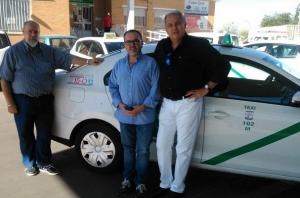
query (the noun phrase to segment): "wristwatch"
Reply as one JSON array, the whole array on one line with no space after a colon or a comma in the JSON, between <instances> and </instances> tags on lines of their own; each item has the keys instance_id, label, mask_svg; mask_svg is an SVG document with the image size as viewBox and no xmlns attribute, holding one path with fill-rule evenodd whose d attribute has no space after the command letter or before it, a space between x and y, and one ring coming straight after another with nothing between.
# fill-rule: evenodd
<instances>
[{"instance_id":1,"label":"wristwatch","mask_svg":"<svg viewBox=\"0 0 300 198\"><path fill-rule=\"evenodd\" d=\"M211 91L213 89L209 88L208 84L205 84L204 88L207 89L209 90L207 91Z\"/></svg>"}]
</instances>

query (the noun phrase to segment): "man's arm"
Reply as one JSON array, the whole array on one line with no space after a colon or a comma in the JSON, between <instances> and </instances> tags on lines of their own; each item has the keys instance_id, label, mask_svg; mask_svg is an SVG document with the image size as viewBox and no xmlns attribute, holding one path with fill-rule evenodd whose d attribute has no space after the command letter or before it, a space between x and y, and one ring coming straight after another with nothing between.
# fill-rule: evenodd
<instances>
[{"instance_id":1,"label":"man's arm","mask_svg":"<svg viewBox=\"0 0 300 198\"><path fill-rule=\"evenodd\" d=\"M85 65L96 65L102 62L103 60L104 59L94 57L91 59L86 59L82 58L72 55L72 64L74 67L72 68L77 68L82 66Z\"/></svg>"},{"instance_id":2,"label":"man's arm","mask_svg":"<svg viewBox=\"0 0 300 198\"><path fill-rule=\"evenodd\" d=\"M212 81L208 81L207 86L208 86L207 88L205 87L198 89L188 91L185 95L187 97L197 99L201 97L206 96L218 83Z\"/></svg>"},{"instance_id":3,"label":"man's arm","mask_svg":"<svg viewBox=\"0 0 300 198\"><path fill-rule=\"evenodd\" d=\"M69 71L72 69L74 69L88 64L89 65L96 65L102 62L103 60L104 59L94 57L89 59L83 58L78 57L66 52L64 52L58 49L54 48L54 61L55 69L63 69ZM72 64L72 68L71 66Z\"/></svg>"},{"instance_id":4,"label":"man's arm","mask_svg":"<svg viewBox=\"0 0 300 198\"><path fill-rule=\"evenodd\" d=\"M7 108L9 113L13 113L14 114L18 112L17 107L13 98L11 88L10 82L6 80L1 80L1 86L3 93L4 96L7 104Z\"/></svg>"}]
</instances>

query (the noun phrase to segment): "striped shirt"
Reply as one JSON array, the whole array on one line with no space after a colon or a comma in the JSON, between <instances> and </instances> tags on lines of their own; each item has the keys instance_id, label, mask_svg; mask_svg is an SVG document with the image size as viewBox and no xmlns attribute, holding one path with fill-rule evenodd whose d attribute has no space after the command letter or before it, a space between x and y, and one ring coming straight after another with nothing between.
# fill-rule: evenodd
<instances>
[{"instance_id":1,"label":"striped shirt","mask_svg":"<svg viewBox=\"0 0 300 198\"><path fill-rule=\"evenodd\" d=\"M11 82L12 90L13 94L23 94L27 95L31 97L36 97L47 94L51 94L53 91L55 76L55 69L60 68L66 70L70 70L70 67L72 59L71 55L58 49L53 48L44 44L40 43L34 48L31 48L25 41L21 41L16 44L10 47L6 52L3 59L2 63L0 67L0 79L6 80Z\"/></svg>"}]
</instances>

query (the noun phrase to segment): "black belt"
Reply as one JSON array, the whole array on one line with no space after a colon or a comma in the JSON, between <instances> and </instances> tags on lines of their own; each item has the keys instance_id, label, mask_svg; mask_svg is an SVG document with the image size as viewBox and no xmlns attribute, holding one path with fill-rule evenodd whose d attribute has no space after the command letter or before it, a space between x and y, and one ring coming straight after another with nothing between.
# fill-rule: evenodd
<instances>
[{"instance_id":1,"label":"black belt","mask_svg":"<svg viewBox=\"0 0 300 198\"><path fill-rule=\"evenodd\" d=\"M43 99L44 98L53 97L53 94L45 94L38 96L31 96L24 94L14 94L17 95L21 95L31 99Z\"/></svg>"},{"instance_id":2,"label":"black belt","mask_svg":"<svg viewBox=\"0 0 300 198\"><path fill-rule=\"evenodd\" d=\"M184 100L182 99L190 98L187 96L166 96L164 97L173 101Z\"/></svg>"}]
</instances>

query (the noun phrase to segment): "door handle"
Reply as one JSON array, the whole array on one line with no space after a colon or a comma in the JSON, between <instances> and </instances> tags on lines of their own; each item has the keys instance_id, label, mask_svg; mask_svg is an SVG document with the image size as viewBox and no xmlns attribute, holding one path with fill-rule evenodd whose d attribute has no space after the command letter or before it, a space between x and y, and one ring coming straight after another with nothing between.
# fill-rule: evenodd
<instances>
[{"instance_id":1,"label":"door handle","mask_svg":"<svg viewBox=\"0 0 300 198\"><path fill-rule=\"evenodd\" d=\"M214 112L209 112L208 115L211 116L215 117L217 119L225 119L223 118L231 116L227 113L222 111L212 111Z\"/></svg>"}]
</instances>

